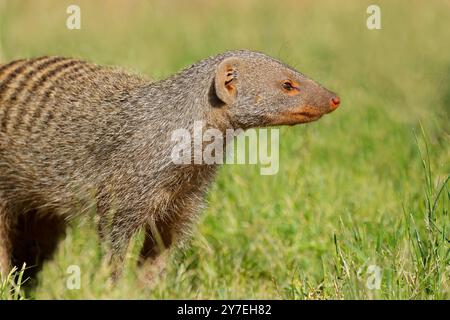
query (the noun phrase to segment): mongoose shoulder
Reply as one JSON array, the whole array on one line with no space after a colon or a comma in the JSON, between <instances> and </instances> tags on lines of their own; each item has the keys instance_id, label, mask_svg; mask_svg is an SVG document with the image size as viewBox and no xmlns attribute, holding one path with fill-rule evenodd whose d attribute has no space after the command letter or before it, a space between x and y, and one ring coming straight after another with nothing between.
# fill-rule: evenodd
<instances>
[{"instance_id":1,"label":"mongoose shoulder","mask_svg":"<svg viewBox=\"0 0 450 320\"><path fill-rule=\"evenodd\" d=\"M30 241L38 245L45 233L45 243L58 238L57 233L63 232L66 220L94 208L97 214L99 236L108 248L114 276L118 277L130 238L141 228L145 228L147 233L140 259L142 265L153 265L164 250L183 238L203 203L205 193L214 176L216 165L178 165L171 161L171 132L179 128L192 130L195 121L204 121L208 127L216 128L223 132L229 128L249 128L276 125L291 125L313 121L334 110L341 103L336 95L292 68L264 54L245 50L226 52L200 61L168 78L153 82L144 77L74 59L47 57L16 61L0 66L0 270L4 271L24 261L34 265L52 253L42 254L43 248L32 250L19 250ZM33 232L29 232L20 225L24 221L33 226Z\"/></svg>"}]
</instances>

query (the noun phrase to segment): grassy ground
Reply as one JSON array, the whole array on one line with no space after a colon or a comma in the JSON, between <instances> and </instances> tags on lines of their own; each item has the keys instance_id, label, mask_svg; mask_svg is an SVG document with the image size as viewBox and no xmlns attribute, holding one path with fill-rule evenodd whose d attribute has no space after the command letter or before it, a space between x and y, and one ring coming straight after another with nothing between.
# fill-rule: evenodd
<instances>
[{"instance_id":1,"label":"grassy ground","mask_svg":"<svg viewBox=\"0 0 450 320\"><path fill-rule=\"evenodd\" d=\"M114 290L106 286L107 272L102 263L95 233L88 220L75 221L54 260L46 264L37 287L27 298L214 298L349 299L383 298L392 299L450 299L450 247L449 243L450 163L450 5L447 1L378 1L382 14L382 30L369 31L366 27L366 9L371 1L272 1L107 1L48 1L0 1L0 58L6 60L20 57L53 54L82 57L99 63L119 65L148 74L159 79L199 59L228 49L243 48L258 50L282 59L340 94L343 102L339 110L316 123L280 129L280 170L276 176L260 176L258 166L224 166L208 197L209 204L188 247L176 252L165 277L153 290L139 288L135 277L136 245L132 247L125 277ZM65 28L66 6L73 3L81 5L81 30L71 32ZM67 269L71 264L81 267L81 289L66 289ZM8 293L3 284L0 288L0 298L16 298L21 296ZM381 275L380 288L376 288L377 270Z\"/></svg>"}]
</instances>

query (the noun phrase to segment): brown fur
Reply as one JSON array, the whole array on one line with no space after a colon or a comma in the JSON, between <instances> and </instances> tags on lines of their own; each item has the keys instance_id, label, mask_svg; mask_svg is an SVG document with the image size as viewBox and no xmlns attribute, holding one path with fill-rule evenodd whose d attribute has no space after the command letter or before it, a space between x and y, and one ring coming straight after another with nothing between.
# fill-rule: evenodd
<instances>
[{"instance_id":1,"label":"brown fur","mask_svg":"<svg viewBox=\"0 0 450 320\"><path fill-rule=\"evenodd\" d=\"M202 206L205 193L216 172L216 165L197 164L177 165L171 161L170 154L175 142L171 141L171 132L176 129L185 128L192 131L194 121L203 120L207 126L224 131L229 128L247 128L280 124L296 124L316 120L326 113L331 112L330 101L335 95L290 67L261 53L242 50L227 52L201 61L169 78L156 82L117 70L98 66L74 59L51 57L16 61L0 67L0 272L6 273L12 265L40 266L44 260L50 257L63 233L67 221L74 216L84 214L93 208L97 211L98 231L101 242L107 246L114 279L120 275L126 250L131 237L142 227L147 231L139 262L142 268L152 270L145 278L151 280L168 248L181 241L185 237ZM294 88L280 87L286 77L295 84Z\"/></svg>"}]
</instances>

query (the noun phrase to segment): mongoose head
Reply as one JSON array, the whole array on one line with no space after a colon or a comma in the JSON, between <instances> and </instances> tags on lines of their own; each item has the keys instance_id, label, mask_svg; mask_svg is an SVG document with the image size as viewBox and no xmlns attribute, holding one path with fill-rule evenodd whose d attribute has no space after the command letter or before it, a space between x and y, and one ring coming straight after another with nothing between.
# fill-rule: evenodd
<instances>
[{"instance_id":1,"label":"mongoose head","mask_svg":"<svg viewBox=\"0 0 450 320\"><path fill-rule=\"evenodd\" d=\"M340 98L334 93L328 90L299 72L275 59L261 53L241 50L228 52L217 62L214 86L216 95L226 106L233 121L238 126L244 128L275 125L294 125L314 121L335 110L340 105Z\"/></svg>"}]
</instances>

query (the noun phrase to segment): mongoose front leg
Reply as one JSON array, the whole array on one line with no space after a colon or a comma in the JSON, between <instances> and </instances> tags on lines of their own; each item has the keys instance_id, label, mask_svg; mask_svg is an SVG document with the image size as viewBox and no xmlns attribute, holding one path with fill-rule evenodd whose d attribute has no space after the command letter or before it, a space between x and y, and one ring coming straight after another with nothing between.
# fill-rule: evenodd
<instances>
[{"instance_id":1,"label":"mongoose front leg","mask_svg":"<svg viewBox=\"0 0 450 320\"><path fill-rule=\"evenodd\" d=\"M113 283L116 283L120 278L122 274L127 251L131 239L144 223L141 218L139 218L130 214L126 214L126 211L119 210L115 212L110 229L108 240L108 248L109 246L108 259L111 270L111 279Z\"/></svg>"},{"instance_id":2,"label":"mongoose front leg","mask_svg":"<svg viewBox=\"0 0 450 320\"><path fill-rule=\"evenodd\" d=\"M194 212L185 209L183 212L172 212L160 217L149 220L145 228L146 233L144 242L138 262L140 269L139 279L144 286L152 287L159 276L164 270L167 259L170 255L172 247L183 240L191 226L195 216Z\"/></svg>"},{"instance_id":3,"label":"mongoose front leg","mask_svg":"<svg viewBox=\"0 0 450 320\"><path fill-rule=\"evenodd\" d=\"M157 277L161 274L165 267L167 258L169 254L169 249L174 240L173 227L173 222L169 220L159 220L151 219L147 224L145 228L145 237L138 261L138 266L141 268L139 277L142 284L147 287L153 286Z\"/></svg>"}]
</instances>

